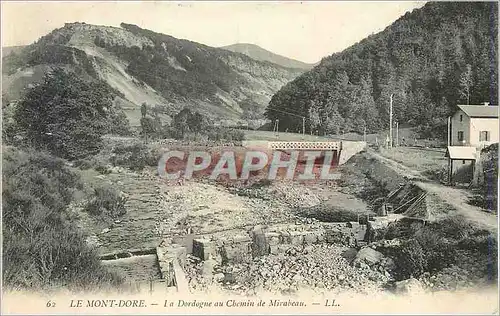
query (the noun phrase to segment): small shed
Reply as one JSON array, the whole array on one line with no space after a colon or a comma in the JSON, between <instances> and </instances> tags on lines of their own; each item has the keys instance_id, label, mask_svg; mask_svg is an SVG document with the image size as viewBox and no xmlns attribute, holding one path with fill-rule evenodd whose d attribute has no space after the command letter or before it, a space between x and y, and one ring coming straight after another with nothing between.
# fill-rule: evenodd
<instances>
[{"instance_id":1,"label":"small shed","mask_svg":"<svg viewBox=\"0 0 500 316\"><path fill-rule=\"evenodd\" d=\"M477 157L477 151L476 147L468 146L448 146L445 156L448 158L448 179L450 184L457 182L470 183L473 179L475 164Z\"/></svg>"}]
</instances>

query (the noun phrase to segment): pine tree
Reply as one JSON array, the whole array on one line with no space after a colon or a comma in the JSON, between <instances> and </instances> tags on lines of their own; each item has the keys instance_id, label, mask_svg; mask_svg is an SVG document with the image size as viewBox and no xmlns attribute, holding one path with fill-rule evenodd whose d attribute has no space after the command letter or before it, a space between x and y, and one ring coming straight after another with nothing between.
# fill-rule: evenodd
<instances>
[{"instance_id":1,"label":"pine tree","mask_svg":"<svg viewBox=\"0 0 500 316\"><path fill-rule=\"evenodd\" d=\"M468 106L470 103L470 96L473 82L472 81L472 69L470 64L467 64L466 67L465 71L463 72L459 82L460 84L460 94L462 98L466 100Z\"/></svg>"}]
</instances>

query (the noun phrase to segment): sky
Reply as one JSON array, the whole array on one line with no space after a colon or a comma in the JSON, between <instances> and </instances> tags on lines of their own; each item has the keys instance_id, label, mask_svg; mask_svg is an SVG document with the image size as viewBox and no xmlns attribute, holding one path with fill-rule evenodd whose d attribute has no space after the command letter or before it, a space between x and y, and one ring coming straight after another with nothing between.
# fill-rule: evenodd
<instances>
[{"instance_id":1,"label":"sky","mask_svg":"<svg viewBox=\"0 0 500 316\"><path fill-rule=\"evenodd\" d=\"M161 2L148 1L98 2L85 1L65 2L2 2L2 47L30 44L51 31L71 22L82 22L101 25L118 26L123 22L137 25L161 33L217 47L238 43L252 43L278 54L309 63L315 63L324 57L340 51L370 35L381 31L407 12L423 6L426 2L412 1L363 2L359 1L277 2L223 1Z\"/></svg>"}]
</instances>

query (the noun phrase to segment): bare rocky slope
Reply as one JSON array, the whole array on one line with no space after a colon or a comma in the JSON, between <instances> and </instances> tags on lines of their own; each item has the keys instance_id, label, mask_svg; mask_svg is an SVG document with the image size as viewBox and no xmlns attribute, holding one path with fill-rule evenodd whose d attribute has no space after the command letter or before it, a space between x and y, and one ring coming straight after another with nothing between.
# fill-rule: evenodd
<instances>
[{"instance_id":1,"label":"bare rocky slope","mask_svg":"<svg viewBox=\"0 0 500 316\"><path fill-rule=\"evenodd\" d=\"M91 79L102 79L122 95L115 100L122 106L132 123L137 125L140 114L140 105L145 102L151 105L163 105L169 113L188 106L214 118L223 118L236 121L244 111L262 112L273 94L285 84L300 74L303 70L283 67L272 63L254 60L243 54L212 47L139 28L134 25L122 23L121 28L80 23L67 23L64 27L57 29L30 45L10 53L3 57L3 92L4 101L18 100L29 86L40 81L45 73L55 66L65 67Z\"/></svg>"}]
</instances>

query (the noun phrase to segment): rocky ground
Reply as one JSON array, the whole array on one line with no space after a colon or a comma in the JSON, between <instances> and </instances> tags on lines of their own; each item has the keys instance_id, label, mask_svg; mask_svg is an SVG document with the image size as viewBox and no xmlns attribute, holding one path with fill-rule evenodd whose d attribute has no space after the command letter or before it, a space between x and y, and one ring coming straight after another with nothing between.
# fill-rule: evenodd
<instances>
[{"instance_id":1,"label":"rocky ground","mask_svg":"<svg viewBox=\"0 0 500 316\"><path fill-rule=\"evenodd\" d=\"M293 294L302 288L313 289L318 292L327 292L348 290L366 294L382 290L384 285L392 279L390 274L378 264L371 262L364 257L357 255L354 249L334 245L320 244L305 246L294 246L282 253L255 258L249 258L244 262L236 263L220 266L212 260L201 262L192 257L188 262L187 272L192 290L197 291L206 291L215 286L221 287L228 291L246 295L252 295L264 291L280 294ZM213 268L213 274L208 273Z\"/></svg>"},{"instance_id":2,"label":"rocky ground","mask_svg":"<svg viewBox=\"0 0 500 316\"><path fill-rule=\"evenodd\" d=\"M293 223L314 220L314 214L309 214L310 218L299 217L299 209L310 209L324 204L328 208L345 210L363 214L372 211L368 203L360 199L364 190L377 190L376 186L351 164L340 182L324 183L302 183L283 180L270 183L263 180L250 183L230 183L207 181L201 179L185 181L183 185L158 179L153 167L139 173L112 166L108 174L91 173L87 176L97 183L107 183L119 190L127 197L126 215L112 222L93 219L80 212L80 224L89 235L88 241L102 253L147 247L156 247L166 236L185 234L188 228L195 234L227 234L240 233L255 225L278 223ZM226 291L250 295L261 289L282 294L293 293L305 287L313 289L318 292L352 290L365 293L382 290L392 279L391 271L393 262L367 247L358 251L338 245L320 244L290 248L283 252L253 259L249 257L223 266L212 260L201 261L193 257L188 258L186 273L192 291L210 291L216 288ZM424 274L419 280L411 280L400 286L404 288L417 286L436 289L449 289L450 285L457 288L471 286L470 280L485 276L483 271L468 268L471 264L466 266L450 267L437 274L431 275Z\"/></svg>"}]
</instances>

